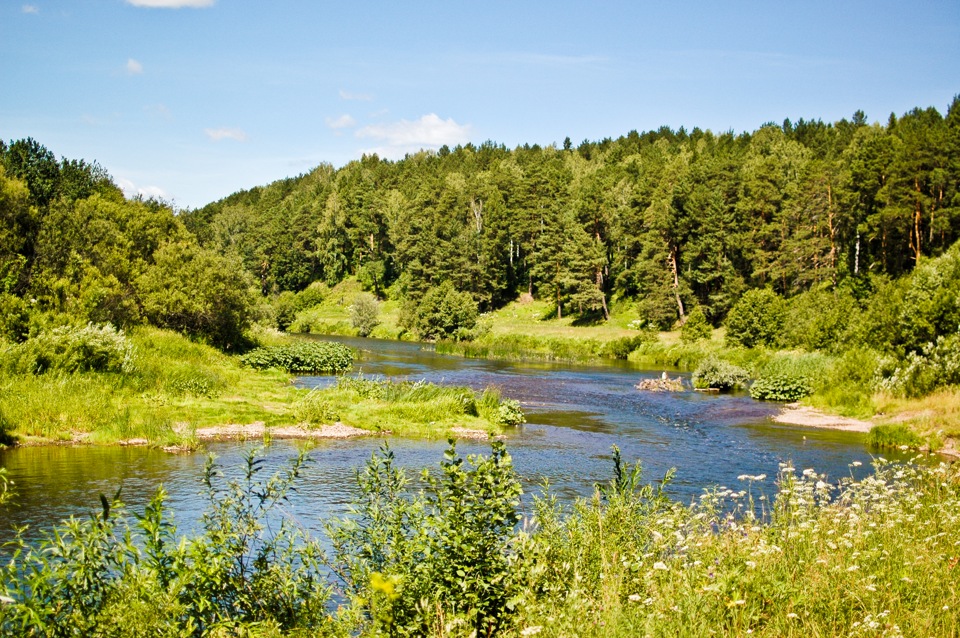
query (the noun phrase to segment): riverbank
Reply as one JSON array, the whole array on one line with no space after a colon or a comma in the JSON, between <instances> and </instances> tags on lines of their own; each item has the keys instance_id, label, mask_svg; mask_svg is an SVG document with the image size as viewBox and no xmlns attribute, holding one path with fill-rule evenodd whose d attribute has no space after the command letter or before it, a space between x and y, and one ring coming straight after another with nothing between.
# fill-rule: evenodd
<instances>
[{"instance_id":1,"label":"riverbank","mask_svg":"<svg viewBox=\"0 0 960 638\"><path fill-rule=\"evenodd\" d=\"M308 390L293 387L293 376L277 370L257 371L242 365L238 359L170 332L145 327L120 337L127 352L124 368L105 371L77 371L51 370L40 373L16 373L7 368L0 369L0 444L15 445L145 445L175 451L193 450L208 440L265 438L323 438L380 434L421 438L475 437L501 434L504 428L523 421L518 406L493 391L477 394L466 388L444 388L431 384L394 384L347 377L325 390ZM273 336L273 341L289 341L291 337Z\"/></svg>"}]
</instances>

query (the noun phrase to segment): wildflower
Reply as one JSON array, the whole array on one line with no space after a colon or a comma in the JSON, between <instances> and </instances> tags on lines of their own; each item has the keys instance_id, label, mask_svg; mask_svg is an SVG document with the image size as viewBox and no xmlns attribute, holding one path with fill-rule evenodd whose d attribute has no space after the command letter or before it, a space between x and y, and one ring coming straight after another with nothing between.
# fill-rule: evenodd
<instances>
[{"instance_id":1,"label":"wildflower","mask_svg":"<svg viewBox=\"0 0 960 638\"><path fill-rule=\"evenodd\" d=\"M757 565L755 561L746 561L745 564L748 568L752 569L756 567L756 565Z\"/></svg>"},{"instance_id":2,"label":"wildflower","mask_svg":"<svg viewBox=\"0 0 960 638\"><path fill-rule=\"evenodd\" d=\"M542 626L531 626L522 630L520 633L521 636L532 636L538 634L542 630Z\"/></svg>"},{"instance_id":3,"label":"wildflower","mask_svg":"<svg viewBox=\"0 0 960 638\"><path fill-rule=\"evenodd\" d=\"M642 599L641 598L639 594L632 594L628 596L628 599L632 602L638 602Z\"/></svg>"},{"instance_id":4,"label":"wildflower","mask_svg":"<svg viewBox=\"0 0 960 638\"><path fill-rule=\"evenodd\" d=\"M669 569L667 565L663 562L662 561L658 561L654 563L653 568L655 570L659 570L668 571Z\"/></svg>"},{"instance_id":5,"label":"wildflower","mask_svg":"<svg viewBox=\"0 0 960 638\"><path fill-rule=\"evenodd\" d=\"M810 477L814 476L816 474L814 469L812 468L808 468L803 470L803 476Z\"/></svg>"},{"instance_id":6,"label":"wildflower","mask_svg":"<svg viewBox=\"0 0 960 638\"><path fill-rule=\"evenodd\" d=\"M786 615L787 618L792 619L796 618L799 616L795 613L792 612L788 613Z\"/></svg>"},{"instance_id":7,"label":"wildflower","mask_svg":"<svg viewBox=\"0 0 960 638\"><path fill-rule=\"evenodd\" d=\"M0 595L0 604L14 604L15 600L9 597Z\"/></svg>"}]
</instances>

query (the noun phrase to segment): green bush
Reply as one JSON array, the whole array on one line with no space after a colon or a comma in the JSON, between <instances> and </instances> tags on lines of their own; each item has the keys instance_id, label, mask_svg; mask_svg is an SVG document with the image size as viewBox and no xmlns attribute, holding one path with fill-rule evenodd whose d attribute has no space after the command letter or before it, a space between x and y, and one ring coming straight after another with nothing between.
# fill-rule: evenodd
<instances>
[{"instance_id":1,"label":"green bush","mask_svg":"<svg viewBox=\"0 0 960 638\"><path fill-rule=\"evenodd\" d=\"M921 438L904 424L900 423L898 424L889 424L877 425L871 428L867 438L867 444L872 447L879 448L898 448L902 446L913 448L919 447L923 442Z\"/></svg>"},{"instance_id":2,"label":"green bush","mask_svg":"<svg viewBox=\"0 0 960 638\"><path fill-rule=\"evenodd\" d=\"M295 310L298 312L317 306L324 302L331 292L329 288L324 282L313 282L308 287L296 294L295 303Z\"/></svg>"},{"instance_id":3,"label":"green bush","mask_svg":"<svg viewBox=\"0 0 960 638\"><path fill-rule=\"evenodd\" d=\"M755 289L746 292L731 310L726 321L726 340L728 345L741 345L748 348L759 346L775 346L779 343L786 316L786 305L784 300L774 292L767 289Z\"/></svg>"},{"instance_id":4,"label":"green bush","mask_svg":"<svg viewBox=\"0 0 960 638\"><path fill-rule=\"evenodd\" d=\"M820 290L809 291L795 297L788 302L787 317L783 331L782 345L793 348L801 348L809 352L820 350L825 351L842 349L850 324L859 322L860 310L856 300L847 288L832 291Z\"/></svg>"},{"instance_id":5,"label":"green bush","mask_svg":"<svg viewBox=\"0 0 960 638\"><path fill-rule=\"evenodd\" d=\"M375 297L368 293L360 293L355 298L353 303L350 308L350 317L351 325L356 328L360 337L367 337L380 322L379 317L379 304Z\"/></svg>"},{"instance_id":6,"label":"green bush","mask_svg":"<svg viewBox=\"0 0 960 638\"><path fill-rule=\"evenodd\" d=\"M697 305L687 316L686 321L681 328L681 341L691 343L710 338L712 335L712 327L708 321L702 308Z\"/></svg>"},{"instance_id":7,"label":"green bush","mask_svg":"<svg viewBox=\"0 0 960 638\"><path fill-rule=\"evenodd\" d=\"M494 636L510 625L511 616L518 611L515 601L524 574L517 569L521 484L502 442L493 442L490 456L470 456L464 463L452 440L443 460L439 476L424 470L423 478L429 488L414 495L408 491L406 474L394 465L393 453L385 446L358 476L360 491L353 504L351 517L332 524L329 529L337 571L352 602L363 610L371 625L370 634L402 636L448 635L449 622L466 625L455 635Z\"/></svg>"},{"instance_id":8,"label":"green bush","mask_svg":"<svg viewBox=\"0 0 960 638\"><path fill-rule=\"evenodd\" d=\"M241 356L240 359L243 364L256 369L278 368L291 373L340 373L350 369L353 363L353 350L339 343L325 342L302 341L290 345L261 347Z\"/></svg>"},{"instance_id":9,"label":"green bush","mask_svg":"<svg viewBox=\"0 0 960 638\"><path fill-rule=\"evenodd\" d=\"M960 384L960 332L946 337L940 335L934 343L926 343L919 352L909 352L904 360L895 368L890 376L881 379L878 386L892 393L912 397L924 396L942 387Z\"/></svg>"},{"instance_id":10,"label":"green bush","mask_svg":"<svg viewBox=\"0 0 960 638\"><path fill-rule=\"evenodd\" d=\"M708 355L698 366L692 377L694 387L700 389L714 389L727 391L745 387L749 382L749 374L745 369L720 359L713 355Z\"/></svg>"},{"instance_id":11,"label":"green bush","mask_svg":"<svg viewBox=\"0 0 960 638\"><path fill-rule=\"evenodd\" d=\"M4 350L2 355L4 366L12 372L23 374L41 374L49 371L72 372L132 372L134 368L134 354L132 345L123 332L108 324L101 326L90 324L82 327L63 326L43 331L39 335L20 344L10 346Z\"/></svg>"},{"instance_id":12,"label":"green bush","mask_svg":"<svg viewBox=\"0 0 960 638\"><path fill-rule=\"evenodd\" d=\"M249 635L243 628L276 628L276 634L300 630L325 631L330 620L325 607L331 592L321 568L321 547L279 512L306 460L303 453L284 470L265 480L259 475L265 467L259 451L249 451L241 478L226 480L211 456L203 477L209 504L201 519L199 535L181 538L165 507L166 494L161 486L141 516L130 516L116 495L112 501L101 495L102 512L88 518L70 518L32 548L21 537L13 544L12 559L0 569L0 589L8 599L0 603L0 634L7 636L172 636Z\"/></svg>"},{"instance_id":13,"label":"green bush","mask_svg":"<svg viewBox=\"0 0 960 638\"><path fill-rule=\"evenodd\" d=\"M807 355L785 355L774 357L762 368L750 391L752 397L759 400L782 401L796 401L813 393L825 377L827 372L827 360L823 355L811 354Z\"/></svg>"},{"instance_id":14,"label":"green bush","mask_svg":"<svg viewBox=\"0 0 960 638\"><path fill-rule=\"evenodd\" d=\"M466 338L477 322L478 312L476 302L469 293L457 291L450 282L445 282L439 286L432 288L419 300L409 300L403 304L399 321L401 327L414 333L421 339L429 340L444 339L460 340Z\"/></svg>"},{"instance_id":15,"label":"green bush","mask_svg":"<svg viewBox=\"0 0 960 638\"><path fill-rule=\"evenodd\" d=\"M274 300L272 305L273 309L275 327L281 331L286 331L295 319L297 314L296 295L290 291L282 291Z\"/></svg>"},{"instance_id":16,"label":"green bush","mask_svg":"<svg viewBox=\"0 0 960 638\"><path fill-rule=\"evenodd\" d=\"M600 356L617 359L625 360L629 357L630 353L649 341L648 335L644 334L635 336L618 338L604 343L600 350Z\"/></svg>"}]
</instances>

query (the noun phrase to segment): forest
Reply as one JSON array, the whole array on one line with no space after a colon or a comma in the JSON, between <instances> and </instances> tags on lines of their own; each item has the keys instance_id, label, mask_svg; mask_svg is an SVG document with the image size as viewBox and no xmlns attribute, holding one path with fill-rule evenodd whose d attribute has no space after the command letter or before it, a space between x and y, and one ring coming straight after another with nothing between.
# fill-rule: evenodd
<instances>
[{"instance_id":1,"label":"forest","mask_svg":"<svg viewBox=\"0 0 960 638\"><path fill-rule=\"evenodd\" d=\"M684 340L704 339L720 326L727 346L845 355L835 369L868 392L879 389L916 397L960 382L960 301L960 99L956 97L943 116L935 107L919 108L874 124L860 111L835 123L801 119L738 134L667 128L575 145L506 147L490 142L420 152L395 162L368 155L339 168L324 164L305 174L236 193L195 210L177 210L162 201L127 198L97 162L60 158L33 138L0 143L0 341L20 344L64 325L109 324L122 330L145 324L178 332L231 353L255 347L254 325L288 328L297 312L322 302L330 287L349 281L365 290L374 315L377 299L399 305L399 335L407 339L475 340L478 313L494 311L519 298L536 299L548 309L543 319L574 319L574 325L602 325L614 315L637 317L628 326L637 335L595 350L625 358L655 332L683 328ZM685 363L694 369L704 352Z\"/></svg>"},{"instance_id":2,"label":"forest","mask_svg":"<svg viewBox=\"0 0 960 638\"><path fill-rule=\"evenodd\" d=\"M885 411L910 410L917 420L874 427L869 443L935 449L960 431L960 97L943 114L931 106L871 124L862 112L838 122L786 121L741 134L662 129L562 147L469 145L387 161L374 156L243 191L196 210L177 210L166 202L126 197L103 167L93 161L61 158L30 137L0 144L0 446L22 437L127 444L131 440L181 453L190 428L221 423L323 424L381 410L398 436L424 437L466 420L493 434L524 422L519 403L489 391L342 376L324 392L296 390L288 373L346 370L354 357L343 345L308 343L276 332L308 321L347 288L369 315L351 328L366 333L376 325L377 303L398 308L399 335L478 357L506 344L528 352L542 346L688 368L700 389L749 388L755 398L783 401L805 396L836 411ZM686 504L667 498L672 472L651 484L613 448L613 476L587 497L563 506L548 485L522 504L523 484L503 443L492 440L489 455L460 455L453 438L438 467L412 478L385 444L356 475L356 494L343 518L325 521L325 543L281 515L309 459L306 450L279 468L264 465L264 449L250 449L238 474L225 471L211 455L203 473L204 510L194 528L174 516L163 486L139 514L101 493L101 511L59 523L34 546L18 534L0 571L0 634L34 636L453 636L817 635L956 636L960 477L957 464L934 464L926 454L900 465L875 457L872 472L832 477L784 460L775 476L742 474L731 487L709 487ZM534 320L539 329L572 320L576 329L618 324L619 337L603 343L521 334L484 342L481 322L521 300L547 313ZM0 505L18 500L17 487L0 468Z\"/></svg>"}]
</instances>

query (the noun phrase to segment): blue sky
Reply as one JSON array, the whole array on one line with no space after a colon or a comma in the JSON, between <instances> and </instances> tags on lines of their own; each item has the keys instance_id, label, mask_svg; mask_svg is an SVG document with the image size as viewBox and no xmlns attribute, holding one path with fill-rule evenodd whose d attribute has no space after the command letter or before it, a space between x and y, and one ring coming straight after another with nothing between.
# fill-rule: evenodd
<instances>
[{"instance_id":1,"label":"blue sky","mask_svg":"<svg viewBox=\"0 0 960 638\"><path fill-rule=\"evenodd\" d=\"M369 151L394 159L417 149L472 142L560 144L567 135L576 143L668 126L740 132L789 117L835 121L861 108L873 122L915 107L935 106L943 113L960 88L960 0L919 2L847 1L601 2L325 2L318 0L0 0L0 139L34 137L59 156L99 161L128 193L162 197L180 207L197 207L239 190L307 171L323 162L339 166Z\"/></svg>"}]
</instances>

